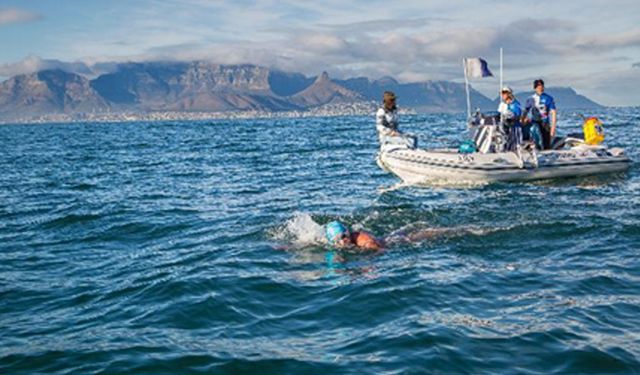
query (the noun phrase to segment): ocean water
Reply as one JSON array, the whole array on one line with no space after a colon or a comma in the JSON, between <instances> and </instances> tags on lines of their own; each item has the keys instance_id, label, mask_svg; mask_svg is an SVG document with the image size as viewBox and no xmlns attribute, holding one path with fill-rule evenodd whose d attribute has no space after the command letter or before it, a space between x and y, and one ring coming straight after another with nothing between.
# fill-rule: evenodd
<instances>
[{"instance_id":1,"label":"ocean water","mask_svg":"<svg viewBox=\"0 0 640 375\"><path fill-rule=\"evenodd\" d=\"M0 125L0 373L279 373L527 373L531 374L640 373L640 175L635 163L628 173L576 179L476 186L403 186L375 165L376 139L371 117L340 117L228 121L95 124ZM382 253L335 252L323 243L322 225L334 218L392 240ZM402 117L402 127L419 135L422 146L453 146L465 138L462 116L417 115ZM640 109L610 109L597 114L604 121L609 145L624 147L635 161L640 160ZM577 116L563 112L559 127L566 131L578 131ZM436 235L421 239L399 240L399 233L420 233L426 230Z\"/></svg>"}]
</instances>

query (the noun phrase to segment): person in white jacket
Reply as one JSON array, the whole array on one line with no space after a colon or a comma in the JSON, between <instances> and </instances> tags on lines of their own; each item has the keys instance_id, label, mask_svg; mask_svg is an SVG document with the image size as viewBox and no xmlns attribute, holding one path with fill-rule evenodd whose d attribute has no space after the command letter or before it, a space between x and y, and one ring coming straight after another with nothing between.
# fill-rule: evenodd
<instances>
[{"instance_id":1,"label":"person in white jacket","mask_svg":"<svg viewBox=\"0 0 640 375\"><path fill-rule=\"evenodd\" d=\"M398 122L399 122L396 104L396 97L394 93L390 91L385 91L383 95L383 105L378 110L376 114L376 127L381 144L385 137L391 137L400 136L401 134L398 129Z\"/></svg>"}]
</instances>

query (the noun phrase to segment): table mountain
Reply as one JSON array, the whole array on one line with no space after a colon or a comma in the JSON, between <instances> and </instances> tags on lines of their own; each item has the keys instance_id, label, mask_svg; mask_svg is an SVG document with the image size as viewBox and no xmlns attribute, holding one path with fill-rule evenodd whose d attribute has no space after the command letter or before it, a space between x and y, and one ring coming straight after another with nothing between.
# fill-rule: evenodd
<instances>
[{"instance_id":1,"label":"table mountain","mask_svg":"<svg viewBox=\"0 0 640 375\"><path fill-rule=\"evenodd\" d=\"M285 110L299 108L271 91L268 79L270 71L266 68L250 65L222 65L203 62L179 63L154 62L152 63L133 63L120 65L117 71L100 76L92 82L92 86L106 99L125 108L133 107L146 110L209 111L254 110Z\"/></svg>"}]
</instances>

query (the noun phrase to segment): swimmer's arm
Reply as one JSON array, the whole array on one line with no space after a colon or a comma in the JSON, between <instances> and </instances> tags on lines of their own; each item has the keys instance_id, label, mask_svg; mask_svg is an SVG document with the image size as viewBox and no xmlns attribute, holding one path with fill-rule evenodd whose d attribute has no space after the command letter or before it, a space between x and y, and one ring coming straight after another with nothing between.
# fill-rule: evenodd
<instances>
[{"instance_id":1,"label":"swimmer's arm","mask_svg":"<svg viewBox=\"0 0 640 375\"><path fill-rule=\"evenodd\" d=\"M382 244L375 240L374 240L366 242L362 247L361 245L361 247L368 250L378 251L382 249Z\"/></svg>"},{"instance_id":2,"label":"swimmer's arm","mask_svg":"<svg viewBox=\"0 0 640 375\"><path fill-rule=\"evenodd\" d=\"M432 239L440 234L442 234L442 230L426 229L425 230L415 231L417 232L409 233L407 236L408 241L411 242L418 242L429 239Z\"/></svg>"},{"instance_id":3,"label":"swimmer's arm","mask_svg":"<svg viewBox=\"0 0 640 375\"><path fill-rule=\"evenodd\" d=\"M403 232L397 233L387 238L387 242L398 243L411 243L420 242L426 240L431 240L440 237L445 236L454 231L446 228L429 228L406 233Z\"/></svg>"},{"instance_id":4,"label":"swimmer's arm","mask_svg":"<svg viewBox=\"0 0 640 375\"><path fill-rule=\"evenodd\" d=\"M420 242L420 241L436 239L446 237L458 236L468 234L473 232L466 228L456 227L458 228L432 228L421 230L407 234L407 240L410 242Z\"/></svg>"},{"instance_id":5,"label":"swimmer's arm","mask_svg":"<svg viewBox=\"0 0 640 375\"><path fill-rule=\"evenodd\" d=\"M355 245L360 248L363 249L377 251L383 249L383 243L372 235L366 232L359 232L356 237L356 241Z\"/></svg>"}]
</instances>

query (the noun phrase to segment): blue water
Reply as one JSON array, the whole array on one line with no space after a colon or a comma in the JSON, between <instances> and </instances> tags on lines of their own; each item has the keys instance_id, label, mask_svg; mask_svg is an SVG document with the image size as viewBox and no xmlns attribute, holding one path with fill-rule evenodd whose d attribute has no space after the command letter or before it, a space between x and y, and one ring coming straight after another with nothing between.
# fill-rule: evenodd
<instances>
[{"instance_id":1,"label":"blue water","mask_svg":"<svg viewBox=\"0 0 640 375\"><path fill-rule=\"evenodd\" d=\"M539 373L640 373L640 174L635 165L626 174L563 180L462 187L403 187L375 165L376 142L371 117L157 123L10 125L0 128L0 373L243 373ZM334 253L321 242L321 225L335 218L381 237L431 229L442 235L413 242L394 242L381 254ZM420 142L428 147L453 145L463 139L464 123L458 115L403 116L403 128L420 135ZM601 112L610 145L623 146L635 161L640 160L640 109ZM559 127L575 132L578 121L564 113Z\"/></svg>"}]
</instances>

